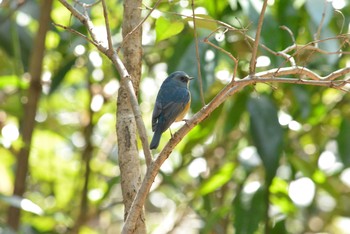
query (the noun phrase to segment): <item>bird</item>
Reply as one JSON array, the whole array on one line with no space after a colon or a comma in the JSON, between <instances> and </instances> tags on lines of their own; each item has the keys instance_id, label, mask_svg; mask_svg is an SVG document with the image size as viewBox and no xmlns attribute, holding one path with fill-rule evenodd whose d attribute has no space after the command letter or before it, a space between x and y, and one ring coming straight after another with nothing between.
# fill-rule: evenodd
<instances>
[{"instance_id":1,"label":"bird","mask_svg":"<svg viewBox=\"0 0 350 234\"><path fill-rule=\"evenodd\" d=\"M152 118L152 130L154 134L150 144L150 149L155 149L158 147L162 133L168 129L173 122L177 122L183 120L184 117L189 109L191 101L191 95L189 89L189 83L193 78L188 75L182 71L177 71L172 73L165 79L160 88L158 93L153 111Z\"/></svg>"}]
</instances>

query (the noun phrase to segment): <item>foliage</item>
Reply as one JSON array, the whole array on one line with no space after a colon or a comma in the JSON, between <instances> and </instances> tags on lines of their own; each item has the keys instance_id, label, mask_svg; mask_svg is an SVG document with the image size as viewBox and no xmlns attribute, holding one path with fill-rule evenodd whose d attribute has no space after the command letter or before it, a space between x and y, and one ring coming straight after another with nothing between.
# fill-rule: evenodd
<instances>
[{"instance_id":1,"label":"foliage","mask_svg":"<svg viewBox=\"0 0 350 234\"><path fill-rule=\"evenodd\" d=\"M341 223L349 224L349 161L350 111L348 94L331 88L285 84L257 84L234 95L187 135L162 167L162 172L157 178L146 205L147 226L150 232L165 233L173 231L199 233L262 233L267 223L271 226L271 233L293 233L316 232L345 233ZM6 212L9 205L19 205L24 211L22 217L22 230L26 233L67 233L75 226L81 206L85 169L84 151L88 145L92 145L91 173L88 182L88 218L79 233L117 233L123 222L123 210L115 141L115 103L119 79L110 62L80 37L52 26L47 38L43 78L43 92L37 112L35 129L30 156L30 173L27 180L26 203L12 196L16 155L21 145L23 106L27 97L28 83L27 72L32 42L38 26L38 1L28 1L16 10L14 5L4 1L4 11L0 12L0 130L0 230L6 230ZM182 69L198 80L191 83L192 103L192 114L201 108L192 19L181 16L191 14L191 2L185 1L161 2L156 12L143 24L144 70L139 99L146 124L151 138L151 112L157 90L167 73ZM254 36L262 1L231 0L227 1L195 1L196 11L203 19L196 21L198 30L201 70L206 103L210 101L232 76L234 62L225 54L202 41L218 27L218 20L246 30L224 32L220 29L208 40L240 59L237 76L242 78L248 74L251 49L241 32ZM280 51L293 44L291 34L278 27L284 25L290 29L297 44L305 44L313 40L321 21L324 7L318 0L290 1L275 0L267 9L260 42L274 51ZM296 63L326 75L349 64L349 57L317 53L306 50L296 56ZM320 34L321 40L346 31L349 21L350 7L343 7L340 14L328 3ZM121 43L121 21L122 3L118 1L107 1L112 16L110 22L115 43ZM56 1L52 13L53 20L85 34L85 29ZM259 48L258 71L286 66L283 57L277 57ZM91 19L100 30L102 41L104 32L101 4L91 7ZM319 47L327 51L335 51L341 47L349 53L349 47L342 45L340 40L333 39L319 42ZM159 149L167 142L170 136L164 133ZM92 132L85 131L91 125ZM261 64L264 59L270 63Z\"/></svg>"}]
</instances>

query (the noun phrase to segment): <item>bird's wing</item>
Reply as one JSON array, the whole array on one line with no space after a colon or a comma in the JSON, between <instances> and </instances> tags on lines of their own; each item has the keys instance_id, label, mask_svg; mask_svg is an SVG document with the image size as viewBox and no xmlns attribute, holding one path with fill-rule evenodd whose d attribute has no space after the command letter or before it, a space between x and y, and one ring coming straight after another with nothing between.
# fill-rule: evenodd
<instances>
[{"instance_id":1,"label":"bird's wing","mask_svg":"<svg viewBox=\"0 0 350 234\"><path fill-rule=\"evenodd\" d=\"M158 120L159 117L162 111L162 103L158 101L158 97L157 96L157 100L155 104L152 116L152 131L155 132L157 126Z\"/></svg>"},{"instance_id":2,"label":"bird's wing","mask_svg":"<svg viewBox=\"0 0 350 234\"><path fill-rule=\"evenodd\" d=\"M152 120L152 129L154 132L156 128L161 128L162 132L166 130L184 110L186 105L190 99L190 95L188 90L184 88L175 88L168 92L160 92L157 98L156 104L154 110Z\"/></svg>"}]
</instances>

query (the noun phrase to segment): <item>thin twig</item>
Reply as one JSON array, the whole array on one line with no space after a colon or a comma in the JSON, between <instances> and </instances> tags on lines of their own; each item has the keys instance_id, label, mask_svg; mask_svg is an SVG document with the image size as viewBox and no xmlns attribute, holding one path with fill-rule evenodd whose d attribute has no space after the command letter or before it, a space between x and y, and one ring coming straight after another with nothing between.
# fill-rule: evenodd
<instances>
[{"instance_id":1,"label":"thin twig","mask_svg":"<svg viewBox=\"0 0 350 234\"><path fill-rule=\"evenodd\" d=\"M103 11L105 22L106 32L107 32L108 48L109 50L113 50L112 36L111 35L109 23L107 7L106 6L105 0L102 0Z\"/></svg>"},{"instance_id":2,"label":"thin twig","mask_svg":"<svg viewBox=\"0 0 350 234\"><path fill-rule=\"evenodd\" d=\"M296 41L293 33L287 26L283 25L281 26L280 27L280 28L286 31L287 31L290 36L294 45L295 43L296 45Z\"/></svg>"},{"instance_id":3,"label":"thin twig","mask_svg":"<svg viewBox=\"0 0 350 234\"><path fill-rule=\"evenodd\" d=\"M344 28L345 22L345 18L344 14L340 11L339 10L335 10L335 12L341 15L343 20L342 23L341 27L340 28L340 32L337 34L342 34Z\"/></svg>"},{"instance_id":4,"label":"thin twig","mask_svg":"<svg viewBox=\"0 0 350 234\"><path fill-rule=\"evenodd\" d=\"M96 42L95 44L95 41L91 40L90 38L83 34L69 27L53 22L52 24L63 29L68 31L72 33L77 35L82 38L88 42L92 44L96 47L98 46Z\"/></svg>"},{"instance_id":5,"label":"thin twig","mask_svg":"<svg viewBox=\"0 0 350 234\"><path fill-rule=\"evenodd\" d=\"M232 54L218 46L208 40L208 38L212 36L219 28L215 31L214 31L209 35L205 38L204 39L203 41L216 49L224 53L231 58L234 62L234 68L233 75L231 81L233 83L237 74L238 64L238 59L233 56ZM225 28L225 32L227 29L228 28ZM223 33L225 33L224 31Z\"/></svg>"},{"instance_id":6,"label":"thin twig","mask_svg":"<svg viewBox=\"0 0 350 234\"><path fill-rule=\"evenodd\" d=\"M196 24L195 13L194 4L194 0L191 0L192 12L193 26L194 32L194 36L196 55L197 64L198 76L198 80L200 92L201 101L203 106L205 105L205 102L203 90L203 83L201 73L200 59L198 43L197 33Z\"/></svg>"},{"instance_id":7,"label":"thin twig","mask_svg":"<svg viewBox=\"0 0 350 234\"><path fill-rule=\"evenodd\" d=\"M257 52L258 50L261 33L263 23L265 12L267 5L268 0L264 0L260 15L259 17L257 29L252 52L252 56L250 61L249 74L252 75L255 73L256 66Z\"/></svg>"},{"instance_id":8,"label":"thin twig","mask_svg":"<svg viewBox=\"0 0 350 234\"><path fill-rule=\"evenodd\" d=\"M292 75L302 75L303 77L307 77L313 80L318 81L329 81L334 80L349 73L350 73L350 67L346 67L335 71L326 76L321 76L316 73L305 67L298 66L295 66L291 67L286 67L275 69L268 70L263 72L257 73L256 76L261 78L272 77L276 77Z\"/></svg>"},{"instance_id":9,"label":"thin twig","mask_svg":"<svg viewBox=\"0 0 350 234\"><path fill-rule=\"evenodd\" d=\"M143 181L130 209L129 214L125 222L128 223L133 222L134 224L139 214L140 213L136 213L140 210L136 207L141 207L144 203L154 180L159 171L161 166L175 147L191 129L201 122L206 118L220 105L228 98L250 84L261 83L268 83L272 82L279 83L287 83L307 85L312 85L323 86L333 88L338 88L350 83L349 80L332 81L320 80L310 80L294 78L275 78L271 75L268 79L263 77L270 72L272 75L272 71L265 72L257 73L256 76L263 76L258 79L250 77L250 75L241 80L237 80L234 85L230 84L224 87L214 99L199 111L190 119L186 121L186 124L177 131L166 145L156 159L147 170L146 174ZM123 233L128 233L132 230L123 229ZM304 69L299 71L303 73ZM128 225L124 225L124 227L128 226L130 228ZM346 72L350 72L350 70Z\"/></svg>"},{"instance_id":10,"label":"thin twig","mask_svg":"<svg viewBox=\"0 0 350 234\"><path fill-rule=\"evenodd\" d=\"M316 40L320 39L320 36L321 32L324 22L325 18L328 5L328 1L326 0L324 0L324 8L322 13L322 17L320 23L319 23L317 31L314 36L314 40ZM318 47L317 43L315 46Z\"/></svg>"},{"instance_id":11,"label":"thin twig","mask_svg":"<svg viewBox=\"0 0 350 234\"><path fill-rule=\"evenodd\" d=\"M134 33L148 18L151 14L158 6L160 4L161 0L157 0L157 1L153 7L144 18L141 22L126 35L123 39L123 41L117 49L117 53L119 53L120 49L123 47L124 43L130 35Z\"/></svg>"},{"instance_id":12,"label":"thin twig","mask_svg":"<svg viewBox=\"0 0 350 234\"><path fill-rule=\"evenodd\" d=\"M59 0L82 24L86 26L90 35L92 39L87 38L89 37L84 36L72 29L62 25L54 24L65 29L82 37L93 44L97 49L111 59L117 70L120 75L122 82L126 82L126 85L128 92L131 104L134 114L136 122L143 148L145 156L146 165L149 166L153 160L152 155L149 149L148 143L147 132L141 116L141 112L138 103L133 86L130 80L130 76L128 72L123 63L116 52L105 47L102 43L97 40L97 37L94 31L94 26L92 22L89 17L82 14L65 0ZM111 42L111 38L107 40ZM107 14L107 10L106 12L103 14Z\"/></svg>"},{"instance_id":13,"label":"thin twig","mask_svg":"<svg viewBox=\"0 0 350 234\"><path fill-rule=\"evenodd\" d=\"M95 2L88 4L89 3L84 3L80 1L76 0L74 0L75 3L81 6L86 9L86 8L90 8L100 3L102 1L100 0L99 0Z\"/></svg>"},{"instance_id":14,"label":"thin twig","mask_svg":"<svg viewBox=\"0 0 350 234\"><path fill-rule=\"evenodd\" d=\"M168 157L175 147L191 129L206 118L220 105L228 98L245 87L252 84L259 83L288 83L308 85L315 85L344 90L343 87L350 82L349 79L341 80L335 80L335 79L350 73L350 68L346 68L340 69L324 77L320 76L307 68L298 66L270 70L263 72L257 73L252 78L252 73L248 76L240 80L235 80L235 82L231 82L222 89L214 98L211 102L206 105L190 119L186 121L186 124L178 130L163 149L157 158L153 162L149 162L146 173L140 188L132 204L125 222L123 233L129 233L132 229L131 223L135 224L136 219L138 218L150 189L155 178L159 171L161 166ZM127 82L128 92L130 95L130 99L136 98L134 93L129 74L117 53L106 53L107 49L95 41L96 47L110 58L121 76L123 82ZM254 39L247 36L248 40L253 41L255 54L253 57L256 61L256 54L259 45L271 52L275 54L279 53L271 50L265 46L261 45L258 37ZM90 20L83 16L81 22L87 26L93 41L96 39L91 32L93 29L93 25L83 21ZM233 27L223 23L221 24L231 30L238 30ZM300 76L302 78L296 78L280 77L290 75ZM79 12L71 11L73 15L79 19ZM260 36L261 26L258 26L257 35ZM141 117L140 112L134 111L135 116ZM65 0L58 0L64 5ZM227 52L223 52L230 56L234 57ZM255 60L254 62L254 69L252 69L255 73ZM137 107L137 98L134 105ZM218 47L214 45L214 48L219 49ZM258 21L262 24L262 20ZM310 78L305 80L305 77ZM242 33L239 29L238 32Z\"/></svg>"}]
</instances>

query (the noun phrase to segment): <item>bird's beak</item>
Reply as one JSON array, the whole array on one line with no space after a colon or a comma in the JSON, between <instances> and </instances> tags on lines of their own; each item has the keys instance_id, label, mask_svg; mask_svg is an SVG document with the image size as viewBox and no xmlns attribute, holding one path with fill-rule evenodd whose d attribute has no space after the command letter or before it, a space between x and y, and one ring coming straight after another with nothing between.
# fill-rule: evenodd
<instances>
[{"instance_id":1,"label":"bird's beak","mask_svg":"<svg viewBox=\"0 0 350 234\"><path fill-rule=\"evenodd\" d=\"M193 80L195 78L193 77L188 77L189 80Z\"/></svg>"}]
</instances>

